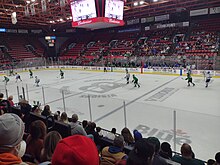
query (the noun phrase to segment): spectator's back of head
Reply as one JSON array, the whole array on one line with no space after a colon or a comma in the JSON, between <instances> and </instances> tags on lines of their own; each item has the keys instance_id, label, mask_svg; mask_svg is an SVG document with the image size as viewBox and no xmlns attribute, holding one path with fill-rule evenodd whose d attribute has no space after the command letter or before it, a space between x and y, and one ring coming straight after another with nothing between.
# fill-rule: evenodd
<instances>
[{"instance_id":1,"label":"spectator's back of head","mask_svg":"<svg viewBox=\"0 0 220 165\"><path fill-rule=\"evenodd\" d=\"M215 157L216 163L220 164L220 152L216 153Z\"/></svg>"},{"instance_id":2,"label":"spectator's back of head","mask_svg":"<svg viewBox=\"0 0 220 165\"><path fill-rule=\"evenodd\" d=\"M58 143L53 155L52 160L52 164L55 165L99 165L99 158L97 148L94 142L89 138L85 136L79 135L75 135L65 138Z\"/></svg>"},{"instance_id":3,"label":"spectator's back of head","mask_svg":"<svg viewBox=\"0 0 220 165\"><path fill-rule=\"evenodd\" d=\"M116 134L116 128L112 128L111 132L114 134Z\"/></svg>"},{"instance_id":4,"label":"spectator's back of head","mask_svg":"<svg viewBox=\"0 0 220 165\"><path fill-rule=\"evenodd\" d=\"M71 121L75 123L78 121L78 115L77 114L73 114L72 117Z\"/></svg>"},{"instance_id":5,"label":"spectator's back of head","mask_svg":"<svg viewBox=\"0 0 220 165\"><path fill-rule=\"evenodd\" d=\"M207 162L207 165L214 165L215 164L215 160L211 159L210 158Z\"/></svg>"},{"instance_id":6,"label":"spectator's back of head","mask_svg":"<svg viewBox=\"0 0 220 165\"><path fill-rule=\"evenodd\" d=\"M146 138L141 138L143 139L139 139L135 144L134 149L130 152L128 156L127 163L126 165L151 165L152 159L153 159L154 151L154 147L153 145L148 143Z\"/></svg>"},{"instance_id":7,"label":"spectator's back of head","mask_svg":"<svg viewBox=\"0 0 220 165\"><path fill-rule=\"evenodd\" d=\"M147 139L148 143L152 144L155 148L155 153L158 153L160 149L160 142L158 138L154 137L148 137Z\"/></svg>"},{"instance_id":8,"label":"spectator's back of head","mask_svg":"<svg viewBox=\"0 0 220 165\"><path fill-rule=\"evenodd\" d=\"M137 130L135 129L133 132L134 138L136 143L139 139L143 138L142 137L142 134Z\"/></svg>"},{"instance_id":9,"label":"spectator's back of head","mask_svg":"<svg viewBox=\"0 0 220 165\"><path fill-rule=\"evenodd\" d=\"M119 135L121 136L115 136L113 143L113 145L117 147L122 148L124 147L124 140L123 136Z\"/></svg>"},{"instance_id":10,"label":"spectator's back of head","mask_svg":"<svg viewBox=\"0 0 220 165\"><path fill-rule=\"evenodd\" d=\"M0 99L3 99L4 95L3 93L0 93Z\"/></svg>"},{"instance_id":11,"label":"spectator's back of head","mask_svg":"<svg viewBox=\"0 0 220 165\"><path fill-rule=\"evenodd\" d=\"M21 143L24 133L24 131L25 127L23 122L20 118L20 117L15 114L7 113L0 116L0 153L5 153L10 152Z\"/></svg>"},{"instance_id":12,"label":"spectator's back of head","mask_svg":"<svg viewBox=\"0 0 220 165\"><path fill-rule=\"evenodd\" d=\"M30 126L30 134L33 139L44 139L44 138L46 135L46 126L43 121L39 120L35 120L37 121L32 122Z\"/></svg>"},{"instance_id":13,"label":"spectator's back of head","mask_svg":"<svg viewBox=\"0 0 220 165\"><path fill-rule=\"evenodd\" d=\"M181 149L181 153L183 157L192 157L193 153L190 145L186 143L184 143L183 145L182 143Z\"/></svg>"}]
</instances>

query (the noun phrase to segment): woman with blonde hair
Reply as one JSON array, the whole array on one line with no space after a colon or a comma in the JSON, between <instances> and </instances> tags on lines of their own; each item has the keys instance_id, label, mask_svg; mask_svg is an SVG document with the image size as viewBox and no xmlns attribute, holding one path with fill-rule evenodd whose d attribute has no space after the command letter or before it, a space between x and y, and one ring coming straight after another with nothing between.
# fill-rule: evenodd
<instances>
[{"instance_id":1,"label":"woman with blonde hair","mask_svg":"<svg viewBox=\"0 0 220 165\"><path fill-rule=\"evenodd\" d=\"M44 162L39 165L44 165L52 163L51 162L52 156L56 147L56 146L58 143L62 138L60 134L56 131L53 131L49 132L46 136L44 141L44 145L41 151L41 162Z\"/></svg>"}]
</instances>

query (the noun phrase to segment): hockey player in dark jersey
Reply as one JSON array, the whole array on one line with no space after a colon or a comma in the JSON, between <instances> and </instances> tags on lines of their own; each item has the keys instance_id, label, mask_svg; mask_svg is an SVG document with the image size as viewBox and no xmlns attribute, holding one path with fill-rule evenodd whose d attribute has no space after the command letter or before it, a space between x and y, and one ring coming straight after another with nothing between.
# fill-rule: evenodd
<instances>
[{"instance_id":1,"label":"hockey player in dark jersey","mask_svg":"<svg viewBox=\"0 0 220 165\"><path fill-rule=\"evenodd\" d=\"M4 76L4 78L3 82L5 82L6 86L9 81L9 78L6 76Z\"/></svg>"},{"instance_id":2,"label":"hockey player in dark jersey","mask_svg":"<svg viewBox=\"0 0 220 165\"><path fill-rule=\"evenodd\" d=\"M31 69L29 69L29 72L30 78L33 78L33 73Z\"/></svg>"},{"instance_id":3,"label":"hockey player in dark jersey","mask_svg":"<svg viewBox=\"0 0 220 165\"><path fill-rule=\"evenodd\" d=\"M60 73L61 79L64 79L64 73L60 68Z\"/></svg>"},{"instance_id":4,"label":"hockey player in dark jersey","mask_svg":"<svg viewBox=\"0 0 220 165\"><path fill-rule=\"evenodd\" d=\"M134 82L135 86L134 87L138 86L139 89L140 86L138 82L138 78L134 75L133 74L133 78L132 82Z\"/></svg>"},{"instance_id":5,"label":"hockey player in dark jersey","mask_svg":"<svg viewBox=\"0 0 220 165\"><path fill-rule=\"evenodd\" d=\"M187 73L187 78L184 80L188 80L188 86L190 86L190 83L194 85L192 86L195 86L195 83L192 82L192 78L190 74L191 73Z\"/></svg>"}]
</instances>

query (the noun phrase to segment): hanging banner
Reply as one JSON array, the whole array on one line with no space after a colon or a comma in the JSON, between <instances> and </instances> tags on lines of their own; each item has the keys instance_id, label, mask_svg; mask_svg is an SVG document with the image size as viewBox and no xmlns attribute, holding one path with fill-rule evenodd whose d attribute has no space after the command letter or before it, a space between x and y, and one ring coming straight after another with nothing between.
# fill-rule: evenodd
<instances>
[{"instance_id":1,"label":"hanging banner","mask_svg":"<svg viewBox=\"0 0 220 165\"><path fill-rule=\"evenodd\" d=\"M34 4L32 4L30 5L31 15L35 15L36 14Z\"/></svg>"},{"instance_id":2,"label":"hanging banner","mask_svg":"<svg viewBox=\"0 0 220 165\"><path fill-rule=\"evenodd\" d=\"M46 0L41 0L42 10L42 12L46 12L47 8L46 4Z\"/></svg>"},{"instance_id":3,"label":"hanging banner","mask_svg":"<svg viewBox=\"0 0 220 165\"><path fill-rule=\"evenodd\" d=\"M25 15L27 17L31 16L30 15L28 5L24 7Z\"/></svg>"},{"instance_id":4,"label":"hanging banner","mask_svg":"<svg viewBox=\"0 0 220 165\"><path fill-rule=\"evenodd\" d=\"M160 21L169 20L169 14L164 15L156 16L155 17L155 22Z\"/></svg>"},{"instance_id":5,"label":"hanging banner","mask_svg":"<svg viewBox=\"0 0 220 165\"><path fill-rule=\"evenodd\" d=\"M204 15L208 14L208 8L203 8L205 9L191 10L190 12L190 16L197 16Z\"/></svg>"},{"instance_id":6,"label":"hanging banner","mask_svg":"<svg viewBox=\"0 0 220 165\"><path fill-rule=\"evenodd\" d=\"M215 8L210 8L210 14L216 14L220 13L220 7L213 7Z\"/></svg>"}]
</instances>

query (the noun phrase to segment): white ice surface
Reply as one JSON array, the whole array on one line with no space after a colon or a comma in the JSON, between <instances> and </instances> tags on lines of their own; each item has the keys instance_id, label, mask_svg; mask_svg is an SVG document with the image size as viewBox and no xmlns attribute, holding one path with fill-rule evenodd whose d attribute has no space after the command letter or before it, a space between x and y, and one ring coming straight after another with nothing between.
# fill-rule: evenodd
<instances>
[{"instance_id":1,"label":"white ice surface","mask_svg":"<svg viewBox=\"0 0 220 165\"><path fill-rule=\"evenodd\" d=\"M155 136L159 138L161 142L165 140L171 143L174 150L173 139L173 111L175 110L177 115L176 122L176 126L178 130L177 135L177 146L176 151L180 153L180 145L184 142L190 142L193 149L197 157L206 160L210 158L214 158L215 153L220 151L220 79L214 79L208 88L205 88L205 83L203 78L193 77L194 82L196 83L196 87L187 87L187 82L182 78L173 76L153 75L137 75L141 84L141 88L135 88L131 83L127 85L124 78L125 74L121 73L108 72L108 73L84 71L78 71L64 70L65 74L65 79L60 80L59 71L46 71L34 71L34 76L37 75L41 80L39 88L34 85L34 79L30 79L28 72L19 73L24 81L15 83L15 77L10 77L10 81L7 86L9 95L13 95L15 102L18 100L17 87L18 85L20 94L23 86L25 90L28 88L28 95L29 101L32 105L34 100L43 103L42 86L44 90L45 102L50 105L53 112L56 112L57 110L64 111L62 95L62 90L64 91L66 112L70 116L74 113L78 114L81 121L85 119L90 120L88 95L90 95L92 119L99 126L108 129L116 127L118 134L125 125L123 102L124 100L126 107L126 122L127 126L131 131L137 128L141 131L144 137ZM5 93L3 81L0 85L1 92Z\"/></svg>"}]
</instances>

